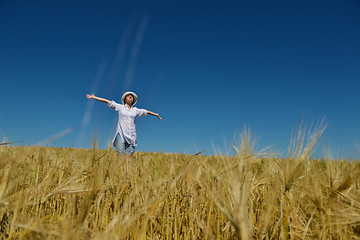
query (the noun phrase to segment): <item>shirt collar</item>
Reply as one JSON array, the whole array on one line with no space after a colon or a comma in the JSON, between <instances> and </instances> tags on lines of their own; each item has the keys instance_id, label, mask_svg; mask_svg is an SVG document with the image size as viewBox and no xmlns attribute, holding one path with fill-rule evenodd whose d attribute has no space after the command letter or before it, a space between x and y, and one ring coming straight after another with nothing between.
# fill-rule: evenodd
<instances>
[{"instance_id":1,"label":"shirt collar","mask_svg":"<svg viewBox=\"0 0 360 240\"><path fill-rule=\"evenodd\" d=\"M123 105L126 109L130 111L133 107L134 106L130 106L130 110L125 103L124 105L123 103Z\"/></svg>"}]
</instances>

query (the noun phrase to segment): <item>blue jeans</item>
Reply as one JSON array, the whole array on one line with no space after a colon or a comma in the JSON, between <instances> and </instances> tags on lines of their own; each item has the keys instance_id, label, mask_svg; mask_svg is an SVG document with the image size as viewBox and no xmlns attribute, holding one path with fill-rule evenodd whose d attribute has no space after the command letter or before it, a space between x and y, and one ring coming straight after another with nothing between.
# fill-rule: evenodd
<instances>
[{"instance_id":1,"label":"blue jeans","mask_svg":"<svg viewBox=\"0 0 360 240\"><path fill-rule=\"evenodd\" d=\"M123 153L132 154L135 152L135 146L133 146L125 142L123 142L119 134L119 132L116 136L114 143L115 144L113 144L116 149L116 151L120 154L125 154Z\"/></svg>"}]
</instances>

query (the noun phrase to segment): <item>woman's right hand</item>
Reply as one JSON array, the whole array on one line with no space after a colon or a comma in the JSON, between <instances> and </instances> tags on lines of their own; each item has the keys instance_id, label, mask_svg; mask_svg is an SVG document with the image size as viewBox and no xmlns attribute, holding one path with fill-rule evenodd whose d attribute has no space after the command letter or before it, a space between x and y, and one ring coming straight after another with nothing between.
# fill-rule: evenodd
<instances>
[{"instance_id":1,"label":"woman's right hand","mask_svg":"<svg viewBox=\"0 0 360 240\"><path fill-rule=\"evenodd\" d=\"M94 94L88 95L90 94L86 94L86 97L89 99L94 99L95 95L94 97Z\"/></svg>"}]
</instances>

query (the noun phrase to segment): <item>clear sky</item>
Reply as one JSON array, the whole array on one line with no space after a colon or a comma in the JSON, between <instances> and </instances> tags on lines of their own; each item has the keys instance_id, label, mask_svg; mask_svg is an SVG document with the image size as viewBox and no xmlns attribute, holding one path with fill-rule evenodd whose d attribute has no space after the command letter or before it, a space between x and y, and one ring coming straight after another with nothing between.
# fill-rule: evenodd
<instances>
[{"instance_id":1,"label":"clear sky","mask_svg":"<svg viewBox=\"0 0 360 240\"><path fill-rule=\"evenodd\" d=\"M152 116L137 119L138 146L136 151L153 151L194 153L207 149L211 155L215 147L226 152L231 146L234 136L238 136L246 124L258 140L258 149L270 145L280 152L287 152L293 130L297 129L301 120L311 123L325 117L328 126L318 145L319 155L327 148L336 156L359 157L360 127L359 105L360 101L360 2L355 0L335 1L330 0L258 1L84 1L73 0L49 1L0 0L0 140L21 141L18 145L30 145L43 144L56 147L90 147L93 138L99 139L101 148L105 148L113 137L118 114L103 103L85 99L85 94L90 93L119 102L124 91L131 90L138 94L139 100L136 106L157 112L163 117L162 121Z\"/></svg>"}]
</instances>

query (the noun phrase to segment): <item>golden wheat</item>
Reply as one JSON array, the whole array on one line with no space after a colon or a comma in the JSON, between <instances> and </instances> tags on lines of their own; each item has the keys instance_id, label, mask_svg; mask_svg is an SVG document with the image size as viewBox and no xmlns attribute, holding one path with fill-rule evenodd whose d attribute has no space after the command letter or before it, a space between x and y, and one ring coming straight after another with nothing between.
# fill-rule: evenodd
<instances>
[{"instance_id":1,"label":"golden wheat","mask_svg":"<svg viewBox=\"0 0 360 240\"><path fill-rule=\"evenodd\" d=\"M146 153L138 152L134 156L120 155L112 150L0 146L0 233L2 239L183 239L360 239L360 165L358 161L335 161L328 159L310 160L306 149L305 156L300 153L286 159L254 153L245 134L237 155L232 157L218 156L194 156L183 154Z\"/></svg>"}]
</instances>

